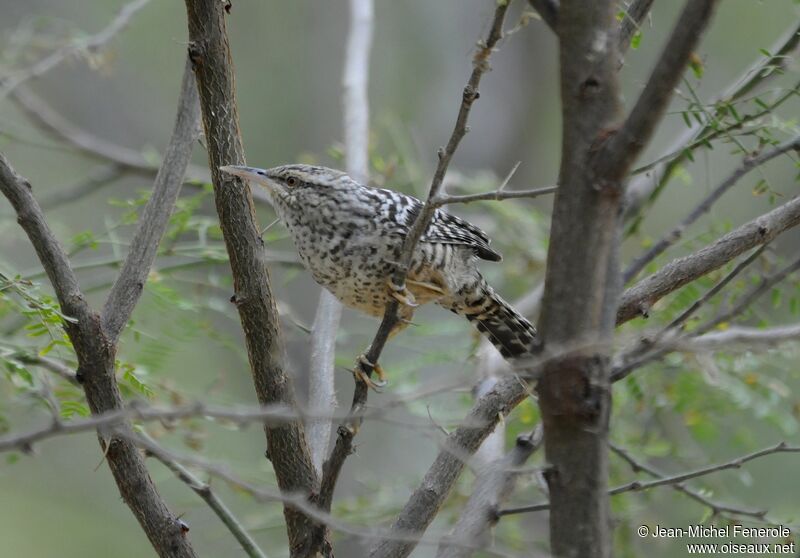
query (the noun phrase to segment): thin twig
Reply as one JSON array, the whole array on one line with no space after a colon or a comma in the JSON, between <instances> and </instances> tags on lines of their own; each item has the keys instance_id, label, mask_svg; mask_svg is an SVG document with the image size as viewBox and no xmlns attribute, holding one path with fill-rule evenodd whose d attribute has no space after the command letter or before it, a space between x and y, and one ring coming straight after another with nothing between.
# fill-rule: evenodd
<instances>
[{"instance_id":1,"label":"thin twig","mask_svg":"<svg viewBox=\"0 0 800 558\"><path fill-rule=\"evenodd\" d=\"M103 48L121 31L129 24L134 15L146 5L151 0L134 0L124 5L116 17L102 30L96 34L76 40L62 47L38 61L30 67L12 74L0 80L0 100L28 80L39 77L57 66L67 59L80 55L85 52L95 53Z\"/></svg>"},{"instance_id":2,"label":"thin twig","mask_svg":"<svg viewBox=\"0 0 800 558\"><path fill-rule=\"evenodd\" d=\"M30 353L18 351L9 356L11 358L18 361L23 364L38 366L53 373L72 384L79 386L74 369L63 362L46 356L42 356L35 353Z\"/></svg>"},{"instance_id":3,"label":"thin twig","mask_svg":"<svg viewBox=\"0 0 800 558\"><path fill-rule=\"evenodd\" d=\"M416 246L436 210L434 201L438 195L450 162L461 140L467 132L467 122L472 105L479 96L478 89L482 75L489 69L488 61L496 45L502 37L502 26L508 6L506 1L497 5L490 31L485 42L480 43L473 60L473 70L468 82L463 91L461 104L454 128L446 148L439 149L439 161L432 181L427 200L419 213L404 242L401 254L392 279L396 285L403 285ZM339 426L335 443L330 455L324 465L319 501L323 509L330 509L333 491L344 461L352 451L352 441L362 421L357 419L348 421ZM377 363L390 333L397 323L399 303L392 298L386 308L383 319L374 338L365 354L366 359L372 363ZM368 390L366 383L357 380L351 410L356 414L366 405ZM364 370L370 375L373 370ZM366 366L358 362L358 366Z\"/></svg>"},{"instance_id":4,"label":"thin twig","mask_svg":"<svg viewBox=\"0 0 800 558\"><path fill-rule=\"evenodd\" d=\"M640 481L633 481L609 490L611 496L634 491L641 491L656 487L673 485L720 471L739 468L745 463L761 457L777 453L791 453L800 452L800 447L788 445L784 442L737 458L727 462L671 476L667 476L651 481L644 482ZM497 515L501 517L516 514L547 510L551 506L546 502L536 504L505 509L499 511Z\"/></svg>"},{"instance_id":5,"label":"thin twig","mask_svg":"<svg viewBox=\"0 0 800 558\"><path fill-rule=\"evenodd\" d=\"M658 163L652 166L648 172L640 174L629 184L626 194L626 214L628 218L634 218L628 229L635 230L643 219L640 211L645 203L652 204L673 175L673 170L690 156L693 149L706 144L704 140L710 139L709 135L718 133L711 128L711 122L705 122L690 127L678 136L666 151L666 156L657 158ZM720 102L727 104L738 100L768 80L780 74L792 58L789 54L800 44L800 22L795 22L770 49L771 54L755 62L735 80L720 97L710 103L714 105Z\"/></svg>"},{"instance_id":6,"label":"thin twig","mask_svg":"<svg viewBox=\"0 0 800 558\"><path fill-rule=\"evenodd\" d=\"M12 93L11 97L32 122L48 133L66 142L89 157L110 162L132 172L152 176L157 173L160 165L153 162L137 150L116 144L105 138L100 138L68 121L44 101L26 87L22 87ZM197 165L189 164L186 180L207 183L211 182L209 170Z\"/></svg>"},{"instance_id":7,"label":"thin twig","mask_svg":"<svg viewBox=\"0 0 800 558\"><path fill-rule=\"evenodd\" d=\"M164 452L147 452L154 457L174 473L178 479L184 483L200 497L218 517L240 544L246 555L252 558L267 558L266 554L260 549L241 523L216 494L208 483L203 482L177 461L168 458ZM149 436L140 432L138 436L142 439L155 443Z\"/></svg>"},{"instance_id":8,"label":"thin twig","mask_svg":"<svg viewBox=\"0 0 800 558\"><path fill-rule=\"evenodd\" d=\"M800 337L800 323L766 328L735 326L729 327L723 331L712 332L682 340L676 341L676 349L682 351L694 351L699 352L731 347L737 345L741 345L749 351L761 346L772 346L786 342L797 341Z\"/></svg>"},{"instance_id":9,"label":"thin twig","mask_svg":"<svg viewBox=\"0 0 800 558\"><path fill-rule=\"evenodd\" d=\"M123 169L114 163L110 163L92 170L88 176L72 185L68 185L59 189L43 199L40 204L43 210L51 210L79 200L85 196L94 193L99 189L111 183L124 174Z\"/></svg>"},{"instance_id":10,"label":"thin twig","mask_svg":"<svg viewBox=\"0 0 800 558\"><path fill-rule=\"evenodd\" d=\"M757 260L766 249L769 244L764 244L755 250L746 258L738 264L724 277L698 299L694 302L664 328L662 334L680 327L694 314L713 297L717 294L728 284L746 268L752 263Z\"/></svg>"},{"instance_id":11,"label":"thin twig","mask_svg":"<svg viewBox=\"0 0 800 558\"><path fill-rule=\"evenodd\" d=\"M666 335L667 339L658 343L649 343L634 350L633 355L623 357L621 365L615 367L611 376L613 382L623 379L636 369L648 363L658 359L687 343L691 343L691 339L710 331L722 323L730 320L743 312L759 297L800 268L800 257L798 259L768 277L762 278L761 282L744 294L734 307L700 325L687 335L670 337ZM637 358L632 357L637 354L641 354L645 348L651 349Z\"/></svg>"},{"instance_id":12,"label":"thin twig","mask_svg":"<svg viewBox=\"0 0 800 558\"><path fill-rule=\"evenodd\" d=\"M79 363L77 378L83 386L86 398L93 415L116 411L122 408L123 402L116 380L114 355L116 347L106 339L97 314L92 310L79 286L66 254L47 224L41 209L33 196L30 183L16 173L2 154L0 154L0 191L9 199L17 214L19 223L28 236L52 284L64 315L70 318L65 320L64 327L74 347ZM136 448L125 438L100 436L100 443L112 474L123 498L134 514L157 553L161 556L193 558L195 553L179 522L158 493ZM122 432L131 432L129 422L121 422L119 428Z\"/></svg>"},{"instance_id":13,"label":"thin twig","mask_svg":"<svg viewBox=\"0 0 800 558\"><path fill-rule=\"evenodd\" d=\"M481 193L462 195L453 195L441 194L437 196L433 203L437 208L447 204L460 203L468 203L478 201L500 201L509 199L528 198L533 198L554 193L558 190L557 186L551 186L534 189L511 191L498 189L494 191Z\"/></svg>"},{"instance_id":14,"label":"thin twig","mask_svg":"<svg viewBox=\"0 0 800 558\"><path fill-rule=\"evenodd\" d=\"M728 514L751 517L762 519L766 516L766 510L754 510L736 507L714 501L704 495L700 492L686 486L684 483L679 482L669 485L675 490L684 494L690 498L709 508L713 515ZM611 450L627 463L635 473L642 471L653 477L662 478L668 476L657 469L646 464L636 459L625 449L613 443L608 443Z\"/></svg>"},{"instance_id":15,"label":"thin twig","mask_svg":"<svg viewBox=\"0 0 800 558\"><path fill-rule=\"evenodd\" d=\"M800 149L800 134L792 139L754 156L749 156L724 180L713 190L681 221L643 254L632 262L624 273L623 278L625 284L636 276L642 269L681 238L684 231L699 218L710 210L713 204L745 175L752 170L789 151Z\"/></svg>"}]
</instances>

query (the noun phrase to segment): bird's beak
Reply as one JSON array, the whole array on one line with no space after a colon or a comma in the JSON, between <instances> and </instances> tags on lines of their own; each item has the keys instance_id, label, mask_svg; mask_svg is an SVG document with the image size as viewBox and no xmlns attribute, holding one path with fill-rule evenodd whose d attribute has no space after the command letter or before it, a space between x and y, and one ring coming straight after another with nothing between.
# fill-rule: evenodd
<instances>
[{"instance_id":1,"label":"bird's beak","mask_svg":"<svg viewBox=\"0 0 800 558\"><path fill-rule=\"evenodd\" d=\"M243 179L260 185L267 189L271 193L282 190L280 184L276 181L270 178L267 171L263 169L252 167L235 165L219 166L219 170L225 173L239 177Z\"/></svg>"}]
</instances>

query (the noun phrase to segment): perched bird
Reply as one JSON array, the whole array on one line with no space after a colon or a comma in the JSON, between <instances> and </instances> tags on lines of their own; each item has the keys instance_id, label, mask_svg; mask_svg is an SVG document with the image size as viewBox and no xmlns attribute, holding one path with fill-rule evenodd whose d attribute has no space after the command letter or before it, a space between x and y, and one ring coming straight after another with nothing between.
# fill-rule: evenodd
<instances>
[{"instance_id":1,"label":"perched bird","mask_svg":"<svg viewBox=\"0 0 800 558\"><path fill-rule=\"evenodd\" d=\"M536 329L495 292L478 270L477 259L499 262L502 256L490 247L487 235L479 228L440 209L436 210L433 218L415 249L404 288L393 285L392 274L400 258L403 242L423 205L419 199L395 191L370 187L361 184L342 172L319 166L294 164L265 169L241 166L223 166L221 170L264 187L270 195L277 215L287 228L303 263L315 280L346 305L376 317L382 317L390 296L401 302L399 313L400 321L393 334L405 327L410 321L416 306L432 302L467 318L507 359L529 355L539 344ZM363 372L359 376L371 386L386 385L381 368L367 362L378 374L383 384L374 384Z\"/></svg>"}]
</instances>

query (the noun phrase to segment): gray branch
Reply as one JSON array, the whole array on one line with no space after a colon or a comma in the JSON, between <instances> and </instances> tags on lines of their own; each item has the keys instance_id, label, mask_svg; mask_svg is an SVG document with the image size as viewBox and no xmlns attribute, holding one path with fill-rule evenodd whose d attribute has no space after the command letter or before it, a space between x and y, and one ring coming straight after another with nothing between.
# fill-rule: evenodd
<instances>
[{"instance_id":1,"label":"gray branch","mask_svg":"<svg viewBox=\"0 0 800 558\"><path fill-rule=\"evenodd\" d=\"M41 209L33 196L30 184L13 170L4 156L0 153L0 190L8 198L17 214L19 223L28 236L52 284L64 315L68 317L64 325L78 357L79 365L76 378L83 386L93 416L120 409L124 406L115 377L115 346L105 338L98 315L93 312L80 289L76 278L65 253L47 224ZM133 444L125 437L101 436L100 442L112 473L123 498L133 512L159 556L193 558L195 554L177 518L170 512L150 478L141 455ZM130 422L123 422L120 427L123 431L131 431Z\"/></svg>"},{"instance_id":2,"label":"gray branch","mask_svg":"<svg viewBox=\"0 0 800 558\"><path fill-rule=\"evenodd\" d=\"M726 462L671 476L666 476L650 481L635 481L610 489L608 494L612 496L628 492L641 491L663 486L670 486L682 483L689 480L725 470L741 468L747 462L769 455L780 453L800 453L800 446L790 446L783 441L775 445L734 459ZM505 509L498 512L499 517L517 514L542 511L550 508L550 504L546 502L535 504Z\"/></svg>"},{"instance_id":3,"label":"gray branch","mask_svg":"<svg viewBox=\"0 0 800 558\"><path fill-rule=\"evenodd\" d=\"M194 143L198 136L199 114L199 100L190 62L186 60L173 133L153 185L153 191L141 214L136 232L131 242L129 251L102 311L102 323L109 340L115 344L130 317L140 297L176 201L179 195Z\"/></svg>"},{"instance_id":4,"label":"gray branch","mask_svg":"<svg viewBox=\"0 0 800 558\"><path fill-rule=\"evenodd\" d=\"M355 179L366 184L369 178L369 110L368 93L369 59L373 29L373 0L350 0L350 23L343 75L343 95L346 172ZM309 397L309 406L312 411L334 409L337 405L334 376L335 342L343 306L329 291L322 289L312 328ZM330 421L314 421L308 425L308 435L313 459L318 475L322 475L323 463L327 456L332 425Z\"/></svg>"},{"instance_id":5,"label":"gray branch","mask_svg":"<svg viewBox=\"0 0 800 558\"><path fill-rule=\"evenodd\" d=\"M611 183L615 183L626 176L631 165L649 142L672 97L673 91L682 76L689 59L709 23L718 0L688 0L656 65L648 79L645 88L628 117L619 130L610 137L600 151L598 158L598 175Z\"/></svg>"},{"instance_id":6,"label":"gray branch","mask_svg":"<svg viewBox=\"0 0 800 558\"><path fill-rule=\"evenodd\" d=\"M403 285L415 247L429 223L435 210L435 200L439 193L450 162L461 140L467 133L467 122L473 103L479 96L478 87L483 75L489 68L489 59L495 47L502 37L502 28L508 4L504 2L497 5L487 39L480 42L473 59L473 70L463 92L456 122L446 147L439 150L439 161L432 180L427 199L404 241L403 248L392 279L396 285ZM353 439L362 421L357 418L344 422L338 429L335 444L323 467L323 474L319 501L323 510L329 510L335 486L344 461L352 452ZM390 334L398 320L398 302L392 298L387 306L381 323L365 355L368 362L377 363ZM366 404L368 388L365 382L357 381L350 410L356 417ZM405 547L408 553L413 549L414 543ZM390 545L397 541L385 541ZM358 366L367 367L359 361ZM373 370L365 370L370 375Z\"/></svg>"},{"instance_id":7,"label":"gray branch","mask_svg":"<svg viewBox=\"0 0 800 558\"><path fill-rule=\"evenodd\" d=\"M177 461L168 458L164 452L148 452L175 474L177 478L185 484L201 498L223 523L239 543L247 556L251 558L268 558L248 533L241 523L211 488L210 484L203 482ZM139 437L152 443L153 441L146 435L140 432Z\"/></svg>"},{"instance_id":8,"label":"gray branch","mask_svg":"<svg viewBox=\"0 0 800 558\"><path fill-rule=\"evenodd\" d=\"M628 289L622 295L617 313L617 325L626 322L638 316L647 316L652 305L666 295L724 265L746 251L770 241L785 231L800 224L800 198L795 198L785 204L735 229L709 245L690 255L674 260Z\"/></svg>"},{"instance_id":9,"label":"gray branch","mask_svg":"<svg viewBox=\"0 0 800 558\"><path fill-rule=\"evenodd\" d=\"M90 157L110 162L132 172L152 176L158 172L159 166L154 164L137 150L115 144L104 138L100 138L70 122L26 87L21 87L12 93L11 97L32 122L48 133L64 141ZM207 183L211 181L208 170L195 165L189 165L186 179Z\"/></svg>"},{"instance_id":10,"label":"gray branch","mask_svg":"<svg viewBox=\"0 0 800 558\"><path fill-rule=\"evenodd\" d=\"M476 401L463 424L448 436L442 449L424 477L420 485L413 493L392 525L390 531L392 537L379 542L370 553L371 558L396 558L408 556L415 547L419 538L434 518L448 496L465 466L464 456L473 454L491 433L499 421L527 396L528 388L518 377L505 377L488 393Z\"/></svg>"},{"instance_id":11,"label":"gray branch","mask_svg":"<svg viewBox=\"0 0 800 558\"><path fill-rule=\"evenodd\" d=\"M263 260L263 243L256 225L253 200L248 185L240 179L221 173L220 166L245 163L234 86L233 68L225 21L225 4L216 0L186 0L189 35L189 54L197 81L217 212L228 254L234 283L233 301L237 308L244 333L256 394L261 405L280 404L296 409L294 387L284 368L284 349L276 306L267 269ZM267 457L271 460L280 490L286 494L299 494L309 499L319 491L320 480L313 465L303 422L297 421L275 426L265 426ZM300 558L320 553L324 556L333 555L326 526L295 507L285 505L284 513L289 541L290 556Z\"/></svg>"},{"instance_id":12,"label":"gray branch","mask_svg":"<svg viewBox=\"0 0 800 558\"><path fill-rule=\"evenodd\" d=\"M77 56L84 52L95 52L100 50L104 47L121 31L128 25L133 16L151 0L134 0L123 6L117 16L102 30L96 34L80 39L53 52L26 69L13 73L10 77L0 80L0 99L4 98L27 80L39 77L57 66L67 59Z\"/></svg>"},{"instance_id":13,"label":"gray branch","mask_svg":"<svg viewBox=\"0 0 800 558\"><path fill-rule=\"evenodd\" d=\"M540 446L542 442L542 432L541 425L528 435L522 435L517 438L515 445L506 455L484 466L476 481L472 494L464 506L457 522L450 535L443 540L437 553L437 558L469 558L476 550L488 546L490 530L497 521L496 513L502 503L511 495L519 475L519 469ZM461 543L454 546L453 542Z\"/></svg>"},{"instance_id":14,"label":"gray branch","mask_svg":"<svg viewBox=\"0 0 800 558\"><path fill-rule=\"evenodd\" d=\"M655 0L632 0L624 9L624 16L620 24L618 45L620 56L623 56L630 46L634 34L640 29L641 25L649 13Z\"/></svg>"},{"instance_id":15,"label":"gray branch","mask_svg":"<svg viewBox=\"0 0 800 558\"><path fill-rule=\"evenodd\" d=\"M680 239L687 228L708 211L716 201L750 171L791 150L800 150L800 135L771 149L767 149L758 155L746 157L739 167L735 170L713 190L677 225L660 239L644 254L632 262L623 275L623 281L626 283L635 276L649 263Z\"/></svg>"},{"instance_id":16,"label":"gray branch","mask_svg":"<svg viewBox=\"0 0 800 558\"><path fill-rule=\"evenodd\" d=\"M714 515L725 514L752 517L759 519L763 519L766 514L766 510L755 510L737 507L725 504L712 500L700 492L689 487L684 483L680 482L675 484L670 485L673 489L684 494L688 497L709 508ZM630 465L631 469L636 473L643 471L652 477L661 478L669 476L655 468L639 461L635 458L625 449L615 444L610 443L611 450Z\"/></svg>"},{"instance_id":17,"label":"gray branch","mask_svg":"<svg viewBox=\"0 0 800 558\"><path fill-rule=\"evenodd\" d=\"M718 132L711 127L712 122L708 121L701 124L694 124L678 136L671 144L665 155L659 158L655 164L650 165L648 170L639 174L630 182L626 194L626 213L628 217L635 215L646 201L655 197L667 183L674 169L686 160L688 152L705 143L701 140L713 139ZM765 82L780 74L779 70L785 67L792 58L789 54L800 44L800 22L796 22L771 48L770 55L752 64L727 89L725 93L710 104L715 105L718 101L731 102L738 100ZM767 111L756 116L764 116Z\"/></svg>"}]
</instances>

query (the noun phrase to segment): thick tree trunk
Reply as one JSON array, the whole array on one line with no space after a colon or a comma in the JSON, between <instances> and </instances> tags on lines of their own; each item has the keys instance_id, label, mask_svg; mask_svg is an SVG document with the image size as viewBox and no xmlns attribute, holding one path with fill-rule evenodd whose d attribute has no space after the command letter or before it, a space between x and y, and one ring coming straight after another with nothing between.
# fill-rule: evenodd
<instances>
[{"instance_id":1,"label":"thick tree trunk","mask_svg":"<svg viewBox=\"0 0 800 558\"><path fill-rule=\"evenodd\" d=\"M214 186L216 206L231 266L235 293L232 300L237 306L244 331L251 369L258 398L262 405L279 404L295 407L295 399L291 382L283 368L283 348L275 303L263 257L263 245L255 220L253 201L248 186L241 180L221 173L219 166L245 163L235 96L233 68L225 24L225 3L218 0L186 0L190 40L189 51L198 84L211 173ZM293 421L266 427L267 455L274 467L278 484L283 494L290 496L300 495L309 499L318 492L320 482L313 465L302 422ZM289 504L284 509L292 557L333 556L327 537L327 527Z\"/></svg>"},{"instance_id":2,"label":"thick tree trunk","mask_svg":"<svg viewBox=\"0 0 800 558\"><path fill-rule=\"evenodd\" d=\"M607 131L618 115L617 44L614 2L603 0L587 3L574 0L562 1L558 19L560 50L563 139L559 187L555 200L540 328L545 342L545 358L550 359L539 385L548 469L545 474L549 486L551 502L550 529L552 554L560 558L606 557L610 555L610 533L607 491L607 441L610 404L609 359L619 287L618 250L622 187L618 184L603 183L593 173L593 158Z\"/></svg>"}]
</instances>

